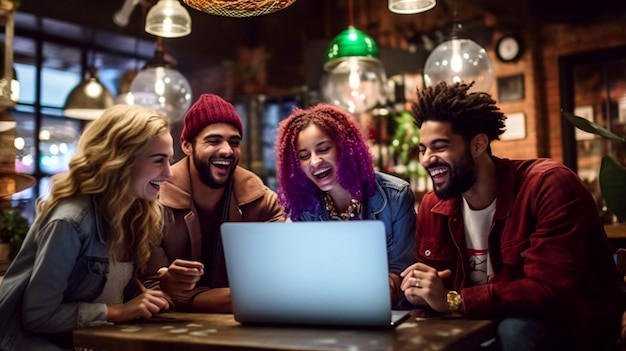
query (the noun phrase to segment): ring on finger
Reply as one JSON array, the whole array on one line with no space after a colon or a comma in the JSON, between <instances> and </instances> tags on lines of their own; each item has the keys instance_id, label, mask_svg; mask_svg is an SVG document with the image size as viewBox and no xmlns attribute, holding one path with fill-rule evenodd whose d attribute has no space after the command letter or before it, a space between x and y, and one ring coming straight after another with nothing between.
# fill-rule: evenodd
<instances>
[{"instance_id":1,"label":"ring on finger","mask_svg":"<svg viewBox=\"0 0 626 351\"><path fill-rule=\"evenodd\" d=\"M420 283L420 279L417 279L415 284L414 286L418 288L422 287L421 286Z\"/></svg>"}]
</instances>

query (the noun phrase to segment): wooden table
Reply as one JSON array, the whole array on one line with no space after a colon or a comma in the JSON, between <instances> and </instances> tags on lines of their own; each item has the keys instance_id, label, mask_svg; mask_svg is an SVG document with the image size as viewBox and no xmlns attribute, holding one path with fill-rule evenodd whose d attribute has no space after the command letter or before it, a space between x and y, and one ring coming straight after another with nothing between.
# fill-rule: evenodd
<instances>
[{"instance_id":1,"label":"wooden table","mask_svg":"<svg viewBox=\"0 0 626 351\"><path fill-rule=\"evenodd\" d=\"M606 234L609 239L626 239L626 223L615 223L613 224L608 224L604 226Z\"/></svg>"},{"instance_id":2,"label":"wooden table","mask_svg":"<svg viewBox=\"0 0 626 351\"><path fill-rule=\"evenodd\" d=\"M320 327L255 326L241 325L229 314L162 313L152 320L79 329L74 331L74 346L98 350L118 351L165 350L343 350L412 350L462 350L473 349L494 336L494 327L492 322L487 320L468 320L460 318L442 318L424 317L423 311L415 310L408 319L394 329L364 329Z\"/></svg>"}]
</instances>

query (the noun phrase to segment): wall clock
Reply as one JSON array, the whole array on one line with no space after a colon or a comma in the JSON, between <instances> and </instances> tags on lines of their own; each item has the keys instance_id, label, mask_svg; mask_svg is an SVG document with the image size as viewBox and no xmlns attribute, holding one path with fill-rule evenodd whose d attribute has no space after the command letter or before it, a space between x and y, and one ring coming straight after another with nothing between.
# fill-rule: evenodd
<instances>
[{"instance_id":1,"label":"wall clock","mask_svg":"<svg viewBox=\"0 0 626 351\"><path fill-rule=\"evenodd\" d=\"M496 44L495 52L498 59L503 62L511 62L515 61L521 57L523 53L523 44L521 38L517 36L511 35L506 35L500 38Z\"/></svg>"}]
</instances>

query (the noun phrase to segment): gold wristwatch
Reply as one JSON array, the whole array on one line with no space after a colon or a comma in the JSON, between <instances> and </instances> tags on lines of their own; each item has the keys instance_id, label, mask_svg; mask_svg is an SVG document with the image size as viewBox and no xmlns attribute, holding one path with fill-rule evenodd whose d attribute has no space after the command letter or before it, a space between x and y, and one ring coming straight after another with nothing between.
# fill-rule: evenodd
<instances>
[{"instance_id":1,"label":"gold wristwatch","mask_svg":"<svg viewBox=\"0 0 626 351\"><path fill-rule=\"evenodd\" d=\"M457 292L452 290L447 293L447 297L448 309L449 313L452 313L457 311L461 308L463 301L460 294Z\"/></svg>"}]
</instances>

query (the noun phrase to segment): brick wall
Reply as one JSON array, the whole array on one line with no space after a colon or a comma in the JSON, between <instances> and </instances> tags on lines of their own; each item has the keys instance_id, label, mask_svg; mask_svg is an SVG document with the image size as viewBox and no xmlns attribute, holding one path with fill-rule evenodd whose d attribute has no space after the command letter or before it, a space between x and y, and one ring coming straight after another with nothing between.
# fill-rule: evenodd
<instances>
[{"instance_id":1,"label":"brick wall","mask_svg":"<svg viewBox=\"0 0 626 351\"><path fill-rule=\"evenodd\" d=\"M558 161L563 161L559 89L558 58L565 55L598 50L626 45L626 22L615 20L605 20L577 25L540 22L531 18L524 22L525 26L516 30L515 34L522 35L526 49L521 59L512 63L503 63L497 60L494 53L494 46L498 39L507 32L499 25L497 17L462 1L458 9L460 23L477 18L483 18L486 26L493 29L492 41L484 45L494 64L496 80L490 92L497 101L498 97L497 78L520 74L524 74L524 99L519 101L497 103L505 114L524 113L525 138L521 139L495 142L492 147L494 154L510 158L550 157ZM408 16L393 14L388 11L386 1L369 2L368 8L360 10L356 8L355 24L374 38L380 46L408 48L406 30L428 31L450 25L453 19L448 11L441 7L437 7L425 13ZM376 27L367 31L365 27L372 22L376 23Z\"/></svg>"}]
</instances>

